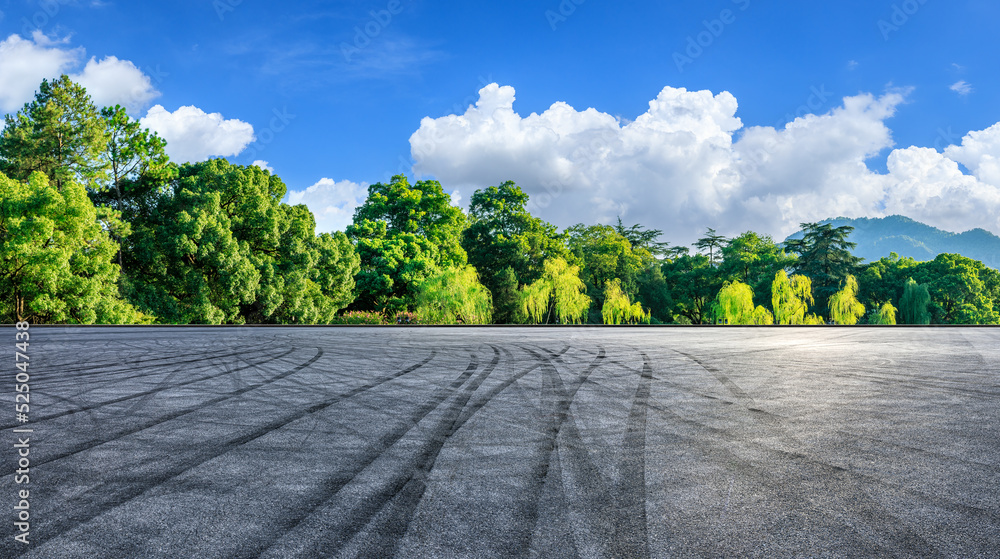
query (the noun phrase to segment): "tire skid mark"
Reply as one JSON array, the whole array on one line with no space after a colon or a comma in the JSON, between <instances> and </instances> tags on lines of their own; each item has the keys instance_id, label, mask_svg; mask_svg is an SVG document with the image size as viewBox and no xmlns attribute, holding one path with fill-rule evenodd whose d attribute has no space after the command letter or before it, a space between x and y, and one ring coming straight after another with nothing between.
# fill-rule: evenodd
<instances>
[{"instance_id":1,"label":"tire skid mark","mask_svg":"<svg viewBox=\"0 0 1000 559\"><path fill-rule=\"evenodd\" d=\"M560 466L560 471L564 468L568 470L575 480L580 480L579 503L565 498L565 492L561 488L565 501L573 512L587 523L586 529L578 531L573 537L574 543L590 551L592 555L607 557L638 557L642 555L634 555L634 530L627 521L623 521L619 514L622 510L618 496L612 482L599 470L582 438L574 415L569 411L559 431L559 437L563 439L551 456ZM587 383L594 383L589 378L591 373L608 362L604 348L600 346L594 359L565 397L567 411L580 387ZM585 541L576 542L577 536L582 536ZM560 488L563 482L560 478ZM560 457L566 455L565 460Z\"/></svg>"},{"instance_id":2,"label":"tire skid mark","mask_svg":"<svg viewBox=\"0 0 1000 559\"><path fill-rule=\"evenodd\" d=\"M123 371L134 371L136 366L147 366L152 363L165 361L171 365L196 363L205 359L204 355L190 349L179 351L171 347L172 353L166 355L162 352L157 352L158 357L127 362L116 360L104 363L90 363L82 364L78 367L69 367L59 364L53 365L59 368L59 380L68 381L84 375L89 379L107 376L112 377L117 373ZM244 354L247 349L243 349L229 353L210 357L212 358L226 358ZM194 355L203 355L184 360L178 360L177 355L189 356ZM75 359L72 363L80 363ZM94 370L100 370L95 375ZM252 345L247 348L257 347Z\"/></svg>"},{"instance_id":3,"label":"tire skid mark","mask_svg":"<svg viewBox=\"0 0 1000 559\"><path fill-rule=\"evenodd\" d=\"M744 436L725 430L709 427L697 422L683 417L655 403L651 403L648 407L668 414L716 434L723 434L728 440L752 445L771 453L775 453L787 460L804 461L821 466L842 476L852 473L830 464L815 460L803 454L790 453L748 440ZM773 430L780 427L781 418L753 407L756 403L749 395L720 371L704 364L699 360L683 352L671 349L671 351L683 355L696 363L714 376L736 396L748 411L754 412L751 417L764 420L765 426ZM850 482L854 489L851 493L855 497L852 502L859 503L860 507L852 512L864 518L866 525L873 526L878 525L879 514L891 514L858 485L856 478ZM930 544L908 529L900 522L896 522L901 528L894 528L887 536L892 539L898 548L908 549L918 556L921 545L926 549L933 549ZM775 488L788 481L766 472L759 472L757 477L764 477L773 481ZM724 450L711 449L715 452L726 452L727 458L753 468L753 464ZM782 428L775 433L783 438L787 438ZM697 440L689 438L690 442L697 444ZM788 497L789 502L794 501L794 497ZM794 441L797 445L801 445L801 441Z\"/></svg>"},{"instance_id":4,"label":"tire skid mark","mask_svg":"<svg viewBox=\"0 0 1000 559\"><path fill-rule=\"evenodd\" d=\"M621 518L609 516L608 503L615 502L614 492L589 455L581 438L571 407L577 393L593 372L605 362L606 350L600 346L597 354L587 368L576 378L567 391L551 361L562 361L560 354L547 359L538 353L526 348L529 353L545 361L548 382L552 388L555 406L548 426L547 437L536 450L535 455L539 460L534 469L536 483L531 497L525 501L529 508L524 516L530 519L530 530L526 521L525 528L519 531L529 539L520 546L523 555L527 555L532 545L532 539L538 523L541 493L550 475L557 476L553 481L563 502L569 504L563 483L561 455L564 451L568 456L567 464L576 479L587 480L587 486L581 487L583 498L587 505L582 512L584 518L599 516L599 521L591 522L587 533L595 535L587 543L591 549L601 550L603 556L614 557L644 557L633 553L634 532L628 528L621 530L622 525ZM641 532L645 535L645 514L643 509L643 526ZM551 464L558 464L559 470L552 470ZM568 440L563 444L559 443L560 436ZM575 536L569 533L570 540L575 540ZM614 507L620 512L622 507Z\"/></svg>"},{"instance_id":5,"label":"tire skid mark","mask_svg":"<svg viewBox=\"0 0 1000 559\"><path fill-rule=\"evenodd\" d=\"M723 373L714 367L705 363L700 359L688 353L674 349L670 350L679 354L692 361L708 372L714 377L747 408L756 408L756 402L750 395Z\"/></svg>"},{"instance_id":6,"label":"tire skid mark","mask_svg":"<svg viewBox=\"0 0 1000 559\"><path fill-rule=\"evenodd\" d=\"M304 364L255 385L250 385L237 391L228 393L187 408L181 409L162 416L156 417L141 423L131 423L127 429L117 431L106 437L96 438L76 444L54 455L33 461L38 466L56 461L156 426L232 398L237 397L250 391L267 385L282 379L312 364L322 356L322 351L318 350L317 355ZM0 476L12 474L15 470L11 467L0 469ZM254 365L249 365L243 368L249 368ZM296 351L294 347L289 353Z\"/></svg>"},{"instance_id":7,"label":"tire skid mark","mask_svg":"<svg viewBox=\"0 0 1000 559\"><path fill-rule=\"evenodd\" d=\"M541 399L543 406L539 409L540 413L537 419L541 426L540 431L544 436L530 453L532 463L528 474L530 482L525 491L526 495L520 502L522 511L519 515L514 537L506 551L510 557L529 557L532 546L533 538L538 522L541 496L548 476L552 457L556 451L558 434L566 414L561 408L566 399L563 385L556 369L549 358L544 357L538 352L522 346L522 349L534 357L541 370L546 373L542 379ZM553 402L552 410L547 414L544 408L546 402Z\"/></svg>"},{"instance_id":8,"label":"tire skid mark","mask_svg":"<svg viewBox=\"0 0 1000 559\"><path fill-rule=\"evenodd\" d=\"M887 526L878 534L892 541L892 548L910 550L905 556L929 556L929 550L936 550L930 543L914 532L871 497L869 492L859 483L862 479L870 484L888 486L950 510L955 508L950 502L926 495L905 487L886 484L883 480L828 463L801 452L791 452L771 447L761 442L749 440L742 434L728 429L709 426L679 414L668 408L653 402L648 408L682 422L710 435L727 441L751 446L783 460L794 462L809 468L821 470L813 479L830 479L831 494L849 493L853 508L845 511L860 517L863 526ZM796 506L807 506L821 513L826 512L810 503L804 503L800 496L790 494L789 483L795 484L795 479L776 476L777 469L768 469L727 449L718 447L709 439L671 432L670 436L681 440L685 446L696 448L705 455L723 454L715 463L739 464L742 475L749 476L758 484L765 483L776 491L781 499ZM994 522L1000 523L999 519L987 512L977 509L980 514L974 516L989 515ZM880 520L880 516L891 516L897 521L889 523ZM958 505L962 514L969 514L969 505ZM848 521L847 526L864 538ZM814 493L816 489L811 487L805 493ZM888 550L883 549L883 555L891 555Z\"/></svg>"},{"instance_id":9,"label":"tire skid mark","mask_svg":"<svg viewBox=\"0 0 1000 559\"><path fill-rule=\"evenodd\" d=\"M646 353L640 352L643 359L643 368L629 413L623 444L623 454L619 466L620 479L616 493L618 504L618 510L624 512L621 516L626 531L631 537L623 543L623 557L649 558L650 553L647 529L645 461L646 445L647 415L653 375L651 360Z\"/></svg>"},{"instance_id":10,"label":"tire skid mark","mask_svg":"<svg viewBox=\"0 0 1000 559\"><path fill-rule=\"evenodd\" d=\"M245 434L216 444L199 446L192 456L172 467L167 467L160 475L142 480L143 484L121 489L121 484L102 483L76 498L68 500L65 509L78 512L70 514L59 522L60 532L33 537L34 545L38 546L64 532L68 532L93 519L136 498L153 489L198 467L207 462L270 433L308 415L316 413L345 400L416 370L430 362L438 353L433 349L430 355L422 361L403 370L379 378L353 389L272 421ZM289 374L303 370L320 359L324 352L318 347L318 354L313 359L294 368ZM100 503L87 505L88 497ZM9 528L2 533L10 533Z\"/></svg>"},{"instance_id":11,"label":"tire skid mark","mask_svg":"<svg viewBox=\"0 0 1000 559\"><path fill-rule=\"evenodd\" d=\"M874 384L889 386L903 386L914 389L929 389L945 393L958 393L979 396L985 396L989 399L994 399L1000 395L1000 391L979 390L972 388L962 388L955 386L949 386L943 381L931 382L919 380L907 380L914 377L902 376L893 377L868 374L825 372L824 370L823 375L841 378L847 378L864 380Z\"/></svg>"},{"instance_id":12,"label":"tire skid mark","mask_svg":"<svg viewBox=\"0 0 1000 559\"><path fill-rule=\"evenodd\" d=\"M559 450L551 454L550 474L546 479L543 488L543 494L550 494L551 498L545 501L546 508L556 514L562 514L567 525L568 531L564 533L542 533L543 539L538 547L545 548L548 554L544 557L558 559L563 557L576 559L581 556L572 528L569 513L571 508L564 490L562 464ZM534 545L531 550L531 556L543 556ZM547 526L542 524L535 527L536 531Z\"/></svg>"},{"instance_id":13,"label":"tire skid mark","mask_svg":"<svg viewBox=\"0 0 1000 559\"><path fill-rule=\"evenodd\" d=\"M365 528L384 508L390 507L377 521L377 525L370 532L373 538L363 543L357 557L385 558L393 556L406 532L426 489L426 482L439 454L448 440L457 430L460 413L474 393L495 368L499 361L499 351L493 347L494 358L481 372L470 380L454 397L434 426L415 455L396 476L382 484L374 494L347 513L345 522L324 532L322 539L314 540L312 548L313 556L326 557L333 556L359 532ZM471 374L479 364L474 361L466 373ZM455 387L460 387L464 380Z\"/></svg>"},{"instance_id":14,"label":"tire skid mark","mask_svg":"<svg viewBox=\"0 0 1000 559\"><path fill-rule=\"evenodd\" d=\"M160 367L145 373L127 376L117 376L124 372L132 372L136 366L146 366L147 360L125 363L122 367L129 367L123 370L115 369L104 369L102 365L92 365L91 374L67 376L64 369L60 365L44 366L51 371L57 371L57 375L50 376L44 380L44 388L49 389L72 387L79 387L81 379L85 379L88 387L84 390L80 391L74 394L80 396L110 386L137 379L143 379L164 374L164 370ZM195 367L191 367L187 370L206 368L212 365L211 361L219 359L225 359L253 354L266 354L269 349L247 349L237 352L219 355L212 355L193 360L171 360L161 367L172 367L171 372L184 369L187 364L200 363ZM186 357L198 351L189 350L182 353Z\"/></svg>"},{"instance_id":15,"label":"tire skid mark","mask_svg":"<svg viewBox=\"0 0 1000 559\"><path fill-rule=\"evenodd\" d=\"M447 386L437 388L427 400L396 428L380 436L377 441L362 453L353 458L351 464L338 470L335 476L324 481L318 492L314 493L309 504L295 511L283 515L284 522L277 526L273 537L241 550L237 555L244 556L257 556L270 548L285 534L294 530L304 521L327 504L340 491L420 423L428 415L436 409L466 383L479 365L475 355L471 355L469 366ZM494 347L494 358L487 367L491 370L499 361L499 350ZM352 537L354 531L344 537L345 541Z\"/></svg>"},{"instance_id":16,"label":"tire skid mark","mask_svg":"<svg viewBox=\"0 0 1000 559\"><path fill-rule=\"evenodd\" d=\"M66 404L66 409L62 411L41 417L38 421L43 421L80 413L83 416L74 423L80 423L84 418L89 419L92 428L97 428L100 418L95 417L96 412L103 407L136 398L139 400L126 408L115 413L126 415L142 405L155 393L167 390L186 383L179 383L168 386L163 386L184 367L180 366L167 371L158 371L164 378L156 383L156 388L144 392L134 393L124 397L109 401L101 402L92 402L81 405L78 393L67 397L43 389L35 391L47 397ZM270 358L260 364L271 362L285 357L297 348L292 349L278 356ZM206 369L216 365L209 363L193 370ZM267 353L266 349L254 353Z\"/></svg>"},{"instance_id":17,"label":"tire skid mark","mask_svg":"<svg viewBox=\"0 0 1000 559\"><path fill-rule=\"evenodd\" d=\"M158 382L155 388L100 402L88 404L71 409L39 417L32 421L37 422L55 419L72 414L90 412L98 408L115 404L138 398L143 399L160 392L209 380L231 374L227 369L220 372L176 383L169 386L165 385L166 380ZM247 366L242 368L248 368L277 360L285 357L299 348L292 348L279 355L261 363ZM166 378L172 377L184 367L178 367L167 373ZM0 425L0 429L7 429L17 426L15 423L10 425ZM206 368L214 366L210 363L203 366Z\"/></svg>"}]
</instances>

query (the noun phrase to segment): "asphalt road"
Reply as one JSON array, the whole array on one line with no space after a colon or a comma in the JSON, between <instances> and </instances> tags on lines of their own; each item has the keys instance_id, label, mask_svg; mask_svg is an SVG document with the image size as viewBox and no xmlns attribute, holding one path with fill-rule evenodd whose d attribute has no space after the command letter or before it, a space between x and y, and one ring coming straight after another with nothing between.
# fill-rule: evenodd
<instances>
[{"instance_id":1,"label":"asphalt road","mask_svg":"<svg viewBox=\"0 0 1000 559\"><path fill-rule=\"evenodd\" d=\"M1000 557L1000 328L382 328L31 328L31 332L30 423L19 426L14 417L13 357L4 365L0 497L6 520L0 523L0 557L270 557L771 557ZM15 485L17 462L14 428L30 427L30 484ZM14 541L17 490L30 489L30 545ZM14 329L5 326L3 336L14 353Z\"/></svg>"}]
</instances>

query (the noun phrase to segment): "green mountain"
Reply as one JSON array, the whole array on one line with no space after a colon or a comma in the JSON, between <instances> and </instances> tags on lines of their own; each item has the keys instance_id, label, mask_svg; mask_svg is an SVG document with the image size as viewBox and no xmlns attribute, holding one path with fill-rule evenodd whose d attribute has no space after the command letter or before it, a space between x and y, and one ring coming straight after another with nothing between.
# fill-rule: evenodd
<instances>
[{"instance_id":1,"label":"green mountain","mask_svg":"<svg viewBox=\"0 0 1000 559\"><path fill-rule=\"evenodd\" d=\"M977 260L994 269L1000 268L1000 237L980 228L958 233L944 231L903 216L896 215L883 218L862 218L852 219L841 217L825 220L820 223L831 223L836 227L847 225L855 228L849 237L850 241L857 243L854 254L870 262L889 256L890 252L895 252L901 256L908 256L920 261L933 260L939 253L956 253ZM799 231L787 239L801 238L803 232Z\"/></svg>"}]
</instances>

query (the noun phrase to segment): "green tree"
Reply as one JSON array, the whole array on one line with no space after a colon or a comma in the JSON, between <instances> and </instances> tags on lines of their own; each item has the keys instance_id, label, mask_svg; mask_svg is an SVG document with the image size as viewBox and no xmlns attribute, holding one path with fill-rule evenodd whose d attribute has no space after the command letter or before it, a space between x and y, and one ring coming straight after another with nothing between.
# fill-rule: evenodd
<instances>
[{"instance_id":1,"label":"green tree","mask_svg":"<svg viewBox=\"0 0 1000 559\"><path fill-rule=\"evenodd\" d=\"M790 278L784 270L779 270L776 274L772 286L772 306L774 314L774 323L779 324L792 325L808 323L812 321L807 319L807 312L810 304L814 302L812 291L811 281L807 276L795 275Z\"/></svg>"},{"instance_id":2,"label":"green tree","mask_svg":"<svg viewBox=\"0 0 1000 559\"><path fill-rule=\"evenodd\" d=\"M120 268L111 261L118 248L100 222L117 222L117 215L94 208L82 185L65 177L59 189L42 172L36 172L26 181L17 181L0 174L0 294L0 321L11 322L25 320L38 323L139 323L151 320L119 297L116 286Z\"/></svg>"},{"instance_id":3,"label":"green tree","mask_svg":"<svg viewBox=\"0 0 1000 559\"><path fill-rule=\"evenodd\" d=\"M919 264L914 271L913 277L918 283L927 285L931 298L932 324L1000 324L1000 313L996 310L1000 302L1000 273L987 267L983 263L955 254L940 254L932 261Z\"/></svg>"},{"instance_id":4,"label":"green tree","mask_svg":"<svg viewBox=\"0 0 1000 559\"><path fill-rule=\"evenodd\" d=\"M603 323L615 325L622 324L649 323L650 319L649 313L644 311L640 303L631 303L627 295L622 291L620 281L617 277L607 282L605 287L604 300L602 311Z\"/></svg>"},{"instance_id":5,"label":"green tree","mask_svg":"<svg viewBox=\"0 0 1000 559\"><path fill-rule=\"evenodd\" d=\"M674 259L662 261L661 268L665 282L672 298L672 306L670 311L675 322L681 317L693 324L703 324L711 318L711 304L724 283L717 269L712 265L709 257L701 254L689 255L685 254Z\"/></svg>"},{"instance_id":6,"label":"green tree","mask_svg":"<svg viewBox=\"0 0 1000 559\"><path fill-rule=\"evenodd\" d=\"M772 313L762 306L754 304L754 293L750 286L737 280L725 284L719 292L713 307L715 319L731 325L764 325L773 324L774 320Z\"/></svg>"},{"instance_id":7,"label":"green tree","mask_svg":"<svg viewBox=\"0 0 1000 559\"><path fill-rule=\"evenodd\" d=\"M89 195L96 205L109 207L120 213L125 222L134 223L148 219L159 197L166 193L169 182L177 177L178 167L170 162L165 150L166 142L154 133L142 128L139 123L128 115L123 107L117 105L102 109L101 114L107 133L108 142L102 156L107 173L109 183L90 190ZM121 247L117 257L119 265L126 269L126 260L135 250L130 238L112 229L112 236Z\"/></svg>"},{"instance_id":8,"label":"green tree","mask_svg":"<svg viewBox=\"0 0 1000 559\"><path fill-rule=\"evenodd\" d=\"M644 249L651 254L655 256L661 256L666 255L672 250L668 242L660 242L659 239L662 235L662 230L654 229L648 229L638 223L626 228L619 217L615 226L615 231L629 241L633 249Z\"/></svg>"},{"instance_id":9,"label":"green tree","mask_svg":"<svg viewBox=\"0 0 1000 559\"><path fill-rule=\"evenodd\" d=\"M728 240L725 236L718 235L714 228L708 228L705 236L697 240L694 246L704 253L707 249L710 265L718 266L721 255L721 248L727 244Z\"/></svg>"},{"instance_id":10,"label":"green tree","mask_svg":"<svg viewBox=\"0 0 1000 559\"><path fill-rule=\"evenodd\" d=\"M476 270L471 266L467 265L462 267L450 267L441 269L419 285L416 301L416 311L422 322L434 324L489 324L491 320L492 306L491 293L479 282Z\"/></svg>"},{"instance_id":11,"label":"green tree","mask_svg":"<svg viewBox=\"0 0 1000 559\"><path fill-rule=\"evenodd\" d=\"M716 320L720 320L727 324L739 325L752 323L754 314L753 291L749 286L739 281L725 283L717 296L713 309Z\"/></svg>"},{"instance_id":12,"label":"green tree","mask_svg":"<svg viewBox=\"0 0 1000 559\"><path fill-rule=\"evenodd\" d=\"M519 282L513 268L506 267L494 276L494 287L491 291L494 308L493 321L499 324L512 324L520 321L521 295Z\"/></svg>"},{"instance_id":13,"label":"green tree","mask_svg":"<svg viewBox=\"0 0 1000 559\"><path fill-rule=\"evenodd\" d=\"M832 296L829 301L830 315L832 321L837 324L852 325L857 324L860 317L864 315L865 311L865 306L857 299L858 287L857 279L852 275L848 275L843 288Z\"/></svg>"},{"instance_id":14,"label":"green tree","mask_svg":"<svg viewBox=\"0 0 1000 559\"><path fill-rule=\"evenodd\" d=\"M767 304L771 288L771 284L777 272L794 266L796 259L794 255L788 255L767 235L761 236L751 230L729 240L720 250L723 262L719 265L720 274L726 279L739 281L750 286L755 294L755 305Z\"/></svg>"},{"instance_id":15,"label":"green tree","mask_svg":"<svg viewBox=\"0 0 1000 559\"><path fill-rule=\"evenodd\" d=\"M522 288L521 314L524 321L534 323L550 323L554 317L561 324L580 322L586 316L591 302L586 293L586 287L581 280L579 267L569 264L561 258L554 258L545 261L543 275L537 281Z\"/></svg>"},{"instance_id":16,"label":"green tree","mask_svg":"<svg viewBox=\"0 0 1000 559\"><path fill-rule=\"evenodd\" d=\"M669 322L671 318L670 311L673 305L673 300L665 278L663 274L660 262L654 261L638 275L637 280L638 290L636 296L637 301L649 312L651 320L655 323Z\"/></svg>"},{"instance_id":17,"label":"green tree","mask_svg":"<svg viewBox=\"0 0 1000 559\"><path fill-rule=\"evenodd\" d=\"M558 233L555 227L531 215L526 208L529 197L514 182L508 181L498 186L478 190L472 195L469 212L470 225L463 231L461 244L468 256L468 260L477 270L483 283L493 295L494 307L494 320L498 323L516 322L518 306L513 295L519 287L537 281L543 274L545 261L554 257L568 258L569 254L565 241L565 235Z\"/></svg>"},{"instance_id":18,"label":"green tree","mask_svg":"<svg viewBox=\"0 0 1000 559\"><path fill-rule=\"evenodd\" d=\"M352 307L357 310L373 310L391 314L414 309L418 285L444 267L465 265L468 257L460 245L461 234L466 224L464 212L450 204L451 200L437 181L419 181L411 187L405 176L396 175L389 184L376 183L369 187L367 200L355 210L353 225L347 227L347 236L355 243L360 260L360 270L357 275L356 300Z\"/></svg>"},{"instance_id":19,"label":"green tree","mask_svg":"<svg viewBox=\"0 0 1000 559\"><path fill-rule=\"evenodd\" d=\"M886 302L875 312L873 314L869 322L872 324L881 325L896 325L896 320L897 310L891 303Z\"/></svg>"},{"instance_id":20,"label":"green tree","mask_svg":"<svg viewBox=\"0 0 1000 559\"><path fill-rule=\"evenodd\" d=\"M167 143L155 133L141 127L140 123L129 116L122 106L102 108L100 115L107 133L107 142L101 156L108 180L107 185L91 191L91 198L98 204L106 205L120 212L126 219L131 220L148 212L155 203L155 198L165 193L169 182L178 176L178 167L170 162L165 150Z\"/></svg>"},{"instance_id":21,"label":"green tree","mask_svg":"<svg viewBox=\"0 0 1000 559\"><path fill-rule=\"evenodd\" d=\"M847 240L854 227L848 226L833 227L831 224L801 223L805 235L800 239L790 239L785 242L786 249L797 254L799 258L795 267L796 272L805 275L811 279L818 308L822 309L827 308L829 299L839 288L849 275L854 275L861 260L850 252L857 244Z\"/></svg>"},{"instance_id":22,"label":"green tree","mask_svg":"<svg viewBox=\"0 0 1000 559\"><path fill-rule=\"evenodd\" d=\"M168 323L307 323L328 322L351 298L345 294L353 288L352 276L358 269L358 258L345 235L315 236L313 215L303 206L290 207L279 202L287 190L281 179L255 166L237 166L219 158L184 166L171 188L172 194L161 196L151 219L138 224L134 233L135 264L130 270L127 288L130 298Z\"/></svg>"},{"instance_id":23,"label":"green tree","mask_svg":"<svg viewBox=\"0 0 1000 559\"><path fill-rule=\"evenodd\" d=\"M55 81L43 80L33 101L28 103L16 114L6 116L4 129L0 137L0 172L15 180L26 182L35 171L44 173L58 191L68 182L77 182L92 190L99 190L106 177L106 164L101 155L109 143L105 124L85 89L63 75Z\"/></svg>"},{"instance_id":24,"label":"green tree","mask_svg":"<svg viewBox=\"0 0 1000 559\"><path fill-rule=\"evenodd\" d=\"M927 285L918 285L916 281L911 277L906 281L903 294L900 300L900 312L903 324L916 324L923 325L930 324L931 318L931 314L928 309L931 302L931 297Z\"/></svg>"},{"instance_id":25,"label":"green tree","mask_svg":"<svg viewBox=\"0 0 1000 559\"><path fill-rule=\"evenodd\" d=\"M895 306L900 303L906 281L913 273L915 268L919 264L912 258L907 257L901 258L897 253L891 253L889 257L885 257L863 266L856 277L859 285L859 300L868 308L877 309L887 302Z\"/></svg>"},{"instance_id":26,"label":"green tree","mask_svg":"<svg viewBox=\"0 0 1000 559\"><path fill-rule=\"evenodd\" d=\"M582 264L581 276L587 288L587 292L594 304L594 310L603 308L605 287L610 280L619 279L620 287L627 297L634 299L639 290L639 278L645 269L653 265L655 261L651 254L643 248L633 248L629 240L616 231L612 226L599 225L587 226L579 224L567 229L570 250ZM594 317L595 322L601 318Z\"/></svg>"},{"instance_id":27,"label":"green tree","mask_svg":"<svg viewBox=\"0 0 1000 559\"><path fill-rule=\"evenodd\" d=\"M774 325L774 317L771 311L760 305L755 307L752 324L757 325Z\"/></svg>"}]
</instances>

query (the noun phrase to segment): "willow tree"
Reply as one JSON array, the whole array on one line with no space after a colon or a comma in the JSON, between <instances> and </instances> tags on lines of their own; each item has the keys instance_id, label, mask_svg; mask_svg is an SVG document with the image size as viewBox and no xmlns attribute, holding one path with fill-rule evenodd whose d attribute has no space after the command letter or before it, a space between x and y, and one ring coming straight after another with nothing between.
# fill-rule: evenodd
<instances>
[{"instance_id":1,"label":"willow tree","mask_svg":"<svg viewBox=\"0 0 1000 559\"><path fill-rule=\"evenodd\" d=\"M602 316L605 324L622 324L649 323L651 314L643 310L640 302L631 303L627 295L621 288L621 280L616 278L607 282L604 292L604 303L602 307Z\"/></svg>"},{"instance_id":2,"label":"willow tree","mask_svg":"<svg viewBox=\"0 0 1000 559\"><path fill-rule=\"evenodd\" d=\"M774 311L774 320L776 324L806 324L817 321L811 316L808 321L806 314L809 305L813 303L811 280L805 276L796 274L789 278L784 270L779 270L772 285L772 307Z\"/></svg>"},{"instance_id":3,"label":"willow tree","mask_svg":"<svg viewBox=\"0 0 1000 559\"><path fill-rule=\"evenodd\" d=\"M919 324L923 325L930 324L931 318L931 314L928 309L931 299L928 287L924 284L918 284L913 278L909 278L905 285L903 295L900 301L900 313L903 323L908 324Z\"/></svg>"},{"instance_id":4,"label":"willow tree","mask_svg":"<svg viewBox=\"0 0 1000 559\"><path fill-rule=\"evenodd\" d=\"M834 323L838 324L851 325L857 324L858 320L865 312L865 306L857 299L858 289L858 285L857 281L853 275L848 275L843 288L830 297L829 302L830 316Z\"/></svg>"},{"instance_id":5,"label":"willow tree","mask_svg":"<svg viewBox=\"0 0 1000 559\"><path fill-rule=\"evenodd\" d=\"M762 306L754 306L754 294L752 288L748 285L739 281L734 281L725 284L719 293L713 306L716 318L722 320L727 324L735 325L768 324L773 324L773 315Z\"/></svg>"},{"instance_id":6,"label":"willow tree","mask_svg":"<svg viewBox=\"0 0 1000 559\"><path fill-rule=\"evenodd\" d=\"M739 281L735 281L726 283L720 291L714 304L715 318L729 324L747 324L751 322L754 310L752 289L747 285Z\"/></svg>"},{"instance_id":7,"label":"willow tree","mask_svg":"<svg viewBox=\"0 0 1000 559\"><path fill-rule=\"evenodd\" d=\"M554 258L545 261L542 277L521 289L521 313L526 321L536 323L549 323L553 315L559 323L578 323L587 315L591 300L586 294L586 286L580 278L580 267L570 265L561 258Z\"/></svg>"},{"instance_id":8,"label":"willow tree","mask_svg":"<svg viewBox=\"0 0 1000 559\"><path fill-rule=\"evenodd\" d=\"M890 302L886 302L875 312L874 312L870 320L870 324L883 325L896 325L896 320L897 310Z\"/></svg>"},{"instance_id":9,"label":"willow tree","mask_svg":"<svg viewBox=\"0 0 1000 559\"><path fill-rule=\"evenodd\" d=\"M480 283L476 270L469 265L458 267L449 267L441 269L418 285L416 299L416 312L424 322L435 324L487 324L491 322L493 304L489 290Z\"/></svg>"},{"instance_id":10,"label":"willow tree","mask_svg":"<svg viewBox=\"0 0 1000 559\"><path fill-rule=\"evenodd\" d=\"M754 310L752 318L752 324L757 325L774 325L774 317L771 311L760 305L758 305Z\"/></svg>"}]
</instances>

